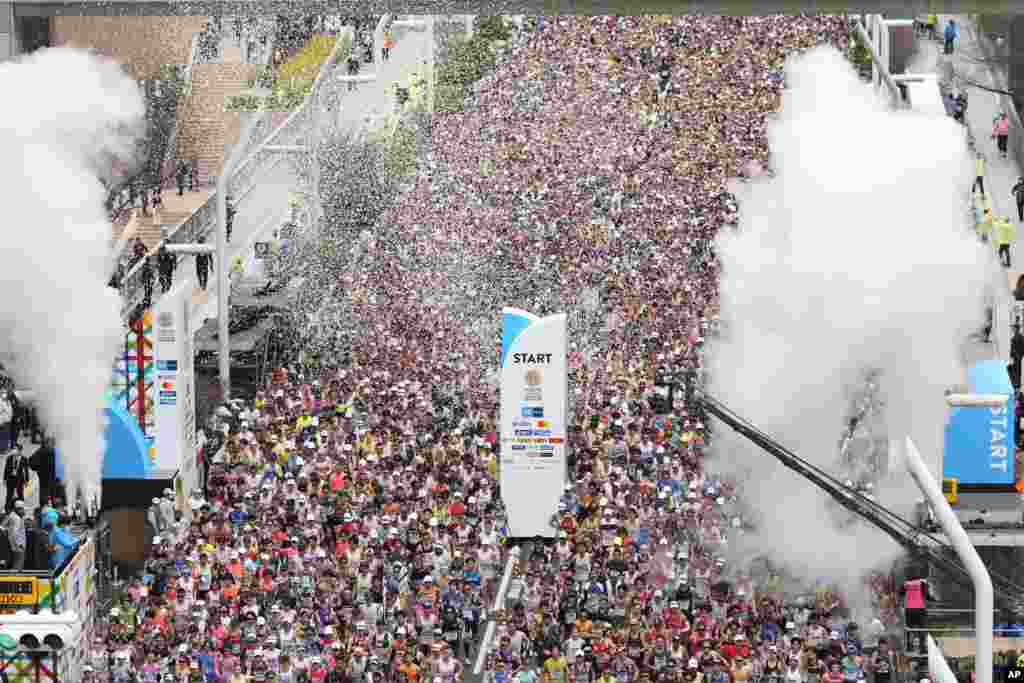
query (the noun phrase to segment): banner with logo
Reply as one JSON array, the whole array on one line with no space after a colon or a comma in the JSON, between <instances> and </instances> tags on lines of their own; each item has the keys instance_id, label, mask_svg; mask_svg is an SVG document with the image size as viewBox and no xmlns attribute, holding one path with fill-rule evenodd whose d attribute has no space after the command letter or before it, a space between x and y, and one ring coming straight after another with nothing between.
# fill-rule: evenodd
<instances>
[{"instance_id":1,"label":"banner with logo","mask_svg":"<svg viewBox=\"0 0 1024 683\"><path fill-rule=\"evenodd\" d=\"M1012 420L1016 410L1014 391L1009 379L1004 359L980 361L968 369L969 393L1001 395L1008 396L1004 406L958 406L950 408L945 428L942 479L958 479L958 487L962 490L964 486L985 486L994 491L996 487L1002 487L1007 492L1013 492L1018 478L1016 470Z\"/></svg>"},{"instance_id":2,"label":"banner with logo","mask_svg":"<svg viewBox=\"0 0 1024 683\"><path fill-rule=\"evenodd\" d=\"M185 453L194 451L195 432L191 342L189 324L189 298L188 287L183 285L162 296L154 311L154 339L156 370L155 377L155 410L156 414L155 459L149 478L171 478L183 465L186 459Z\"/></svg>"},{"instance_id":3,"label":"banner with logo","mask_svg":"<svg viewBox=\"0 0 1024 683\"><path fill-rule=\"evenodd\" d=\"M501 404L501 424L500 481L503 500L508 513L510 537L554 537L556 530L551 524L566 482L567 368L567 319L564 313L541 318L521 309L506 307L503 311L500 388Z\"/></svg>"}]
</instances>

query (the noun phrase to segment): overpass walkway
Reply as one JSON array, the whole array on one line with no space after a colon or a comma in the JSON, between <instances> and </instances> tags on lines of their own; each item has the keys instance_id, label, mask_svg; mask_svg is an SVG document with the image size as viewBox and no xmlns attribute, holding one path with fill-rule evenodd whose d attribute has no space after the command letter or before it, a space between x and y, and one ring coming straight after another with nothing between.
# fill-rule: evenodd
<instances>
[{"instance_id":1,"label":"overpass walkway","mask_svg":"<svg viewBox=\"0 0 1024 683\"><path fill-rule=\"evenodd\" d=\"M321 72L322 88L319 95L310 98L293 114L262 113L248 151L251 157L240 165L230 184L238 211L234 221L232 241L228 246L228 268L237 255L246 263L253 244L271 233L286 219L289 194L303 186L295 151L256 152L271 137L273 145L313 145L322 135L363 132L369 126L378 126L394 107L394 86L427 62L433 44L430 31L398 24L393 32L395 44L388 62L366 66L359 75L376 75L376 80L359 84L351 91L336 79L346 73L340 55L333 55ZM211 190L207 200L168 237L171 243L193 242L202 234L213 244L213 228L216 224L216 192ZM174 282L186 277L195 289L194 303L202 307L202 317L208 318L216 316L216 278L212 272L206 293L199 291L193 256L179 257ZM126 276L123 285L122 317L126 322L137 311L144 295L139 263ZM154 288L152 303L156 304L161 294L158 284ZM223 265L214 263L214 269Z\"/></svg>"}]
</instances>

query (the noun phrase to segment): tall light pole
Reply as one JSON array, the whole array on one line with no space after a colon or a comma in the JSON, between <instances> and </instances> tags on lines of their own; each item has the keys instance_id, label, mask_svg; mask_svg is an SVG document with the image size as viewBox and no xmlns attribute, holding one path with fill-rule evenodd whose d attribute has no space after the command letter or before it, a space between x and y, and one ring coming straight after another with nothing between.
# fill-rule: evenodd
<instances>
[{"instance_id":1,"label":"tall light pole","mask_svg":"<svg viewBox=\"0 0 1024 683\"><path fill-rule=\"evenodd\" d=\"M260 122L261 114L257 113L250 118L229 158L226 153L222 170L217 179L216 204L217 212L216 261L215 265L217 288L219 377L224 401L230 400L231 391L230 366L229 318L229 280L228 276L230 268L227 257L226 227L227 223L227 206L226 199L228 183L240 161L244 158L243 153Z\"/></svg>"}]
</instances>

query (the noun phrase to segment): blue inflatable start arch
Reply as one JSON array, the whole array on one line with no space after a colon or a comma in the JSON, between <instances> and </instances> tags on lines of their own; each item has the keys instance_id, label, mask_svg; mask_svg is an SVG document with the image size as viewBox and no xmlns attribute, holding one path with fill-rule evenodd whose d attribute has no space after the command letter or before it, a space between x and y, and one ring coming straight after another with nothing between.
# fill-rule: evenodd
<instances>
[{"instance_id":1,"label":"blue inflatable start arch","mask_svg":"<svg viewBox=\"0 0 1024 683\"><path fill-rule=\"evenodd\" d=\"M146 479L150 470L148 455L149 445L134 416L130 415L122 406L109 401L104 413L108 422L105 433L106 449L104 456L102 479ZM56 461L57 477L64 480L64 469L61 455L58 450Z\"/></svg>"}]
</instances>

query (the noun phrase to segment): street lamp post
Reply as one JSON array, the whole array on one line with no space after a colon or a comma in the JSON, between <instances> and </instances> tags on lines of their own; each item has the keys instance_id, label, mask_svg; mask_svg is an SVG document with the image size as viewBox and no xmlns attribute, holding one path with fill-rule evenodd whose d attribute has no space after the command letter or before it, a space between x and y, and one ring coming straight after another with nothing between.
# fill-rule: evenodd
<instances>
[{"instance_id":1,"label":"street lamp post","mask_svg":"<svg viewBox=\"0 0 1024 683\"><path fill-rule=\"evenodd\" d=\"M225 158L222 171L217 178L216 205L217 213L216 255L217 287L219 376L224 401L230 400L231 393L230 366L229 318L229 268L226 237L227 211L226 197L228 189L228 183L243 159L247 161L248 157L242 155L261 121L261 116L257 114L252 116L242 133L229 158ZM256 150L256 154L263 150L264 145Z\"/></svg>"},{"instance_id":2,"label":"street lamp post","mask_svg":"<svg viewBox=\"0 0 1024 683\"><path fill-rule=\"evenodd\" d=\"M229 281L228 277L229 265L226 255L226 241L227 207L226 198L228 178L233 169L226 164L224 170L218 177L216 202L217 218L216 250L218 329L218 355L219 375L224 401L229 401L231 394L230 368L229 318L230 314L228 293Z\"/></svg>"}]
</instances>

